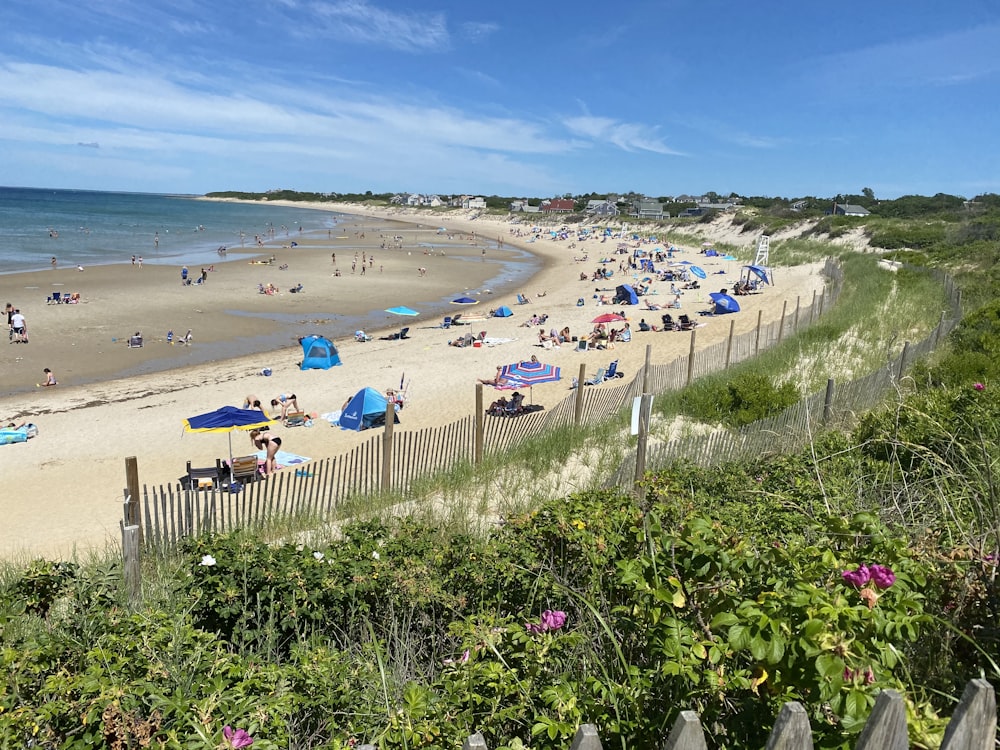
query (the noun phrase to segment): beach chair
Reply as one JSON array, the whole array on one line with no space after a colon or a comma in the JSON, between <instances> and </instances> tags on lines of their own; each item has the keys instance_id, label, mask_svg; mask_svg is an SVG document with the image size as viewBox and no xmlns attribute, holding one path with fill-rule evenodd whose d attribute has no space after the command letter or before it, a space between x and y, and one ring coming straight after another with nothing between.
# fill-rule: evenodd
<instances>
[{"instance_id":1,"label":"beach chair","mask_svg":"<svg viewBox=\"0 0 1000 750\"><path fill-rule=\"evenodd\" d=\"M517 294L517 304L528 304L532 301L529 298L522 294Z\"/></svg>"},{"instance_id":2,"label":"beach chair","mask_svg":"<svg viewBox=\"0 0 1000 750\"><path fill-rule=\"evenodd\" d=\"M523 403L524 397L521 393L515 391L510 401L504 409L505 416L511 417L520 415L525 411Z\"/></svg>"},{"instance_id":3,"label":"beach chair","mask_svg":"<svg viewBox=\"0 0 1000 750\"><path fill-rule=\"evenodd\" d=\"M613 360L610 364L606 371L604 376L605 380L609 380L613 378L624 378L624 373L618 371L618 360Z\"/></svg>"},{"instance_id":4,"label":"beach chair","mask_svg":"<svg viewBox=\"0 0 1000 750\"><path fill-rule=\"evenodd\" d=\"M597 385L603 383L606 378L605 375L606 371L604 367L600 367L592 378L583 380L583 385Z\"/></svg>"},{"instance_id":5,"label":"beach chair","mask_svg":"<svg viewBox=\"0 0 1000 750\"><path fill-rule=\"evenodd\" d=\"M588 350L589 343L586 338L580 338L577 342L576 351L580 352L584 352Z\"/></svg>"},{"instance_id":6,"label":"beach chair","mask_svg":"<svg viewBox=\"0 0 1000 750\"><path fill-rule=\"evenodd\" d=\"M194 490L205 489L213 489L220 483L220 468L218 462L215 466L207 467L192 467L191 461L187 461L186 466L186 476L182 481L186 488Z\"/></svg>"},{"instance_id":7,"label":"beach chair","mask_svg":"<svg viewBox=\"0 0 1000 750\"><path fill-rule=\"evenodd\" d=\"M663 324L663 329L666 331L674 331L679 330L679 326L674 320L671 314L668 313L663 315L661 319Z\"/></svg>"},{"instance_id":8,"label":"beach chair","mask_svg":"<svg viewBox=\"0 0 1000 750\"><path fill-rule=\"evenodd\" d=\"M440 326L442 328L447 329L451 327L453 320L451 316L445 316Z\"/></svg>"},{"instance_id":9,"label":"beach chair","mask_svg":"<svg viewBox=\"0 0 1000 750\"><path fill-rule=\"evenodd\" d=\"M256 455L251 455L247 456L237 457L232 458L231 475L233 480L245 483L255 481L259 476L258 459ZM231 472L225 472L228 478Z\"/></svg>"},{"instance_id":10,"label":"beach chair","mask_svg":"<svg viewBox=\"0 0 1000 750\"><path fill-rule=\"evenodd\" d=\"M286 416L284 422L286 427L303 426L309 416L304 412L298 411L300 412L289 412Z\"/></svg>"},{"instance_id":11,"label":"beach chair","mask_svg":"<svg viewBox=\"0 0 1000 750\"><path fill-rule=\"evenodd\" d=\"M62 303L62 296L61 292L53 292L47 299L47 304L58 304Z\"/></svg>"},{"instance_id":12,"label":"beach chair","mask_svg":"<svg viewBox=\"0 0 1000 750\"><path fill-rule=\"evenodd\" d=\"M128 348L143 348L143 337L137 334L136 335L130 336L128 342Z\"/></svg>"},{"instance_id":13,"label":"beach chair","mask_svg":"<svg viewBox=\"0 0 1000 750\"><path fill-rule=\"evenodd\" d=\"M687 331L691 330L695 327L695 323L685 314L681 314L678 319L679 330L683 331Z\"/></svg>"}]
</instances>

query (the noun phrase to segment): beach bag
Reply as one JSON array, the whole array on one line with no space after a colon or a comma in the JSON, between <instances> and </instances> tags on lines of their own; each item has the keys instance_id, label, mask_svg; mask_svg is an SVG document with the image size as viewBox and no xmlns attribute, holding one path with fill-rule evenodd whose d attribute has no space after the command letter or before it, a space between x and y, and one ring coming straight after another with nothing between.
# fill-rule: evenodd
<instances>
[{"instance_id":1,"label":"beach bag","mask_svg":"<svg viewBox=\"0 0 1000 750\"><path fill-rule=\"evenodd\" d=\"M229 483L229 492L235 494L243 491L243 483L235 480Z\"/></svg>"},{"instance_id":2,"label":"beach bag","mask_svg":"<svg viewBox=\"0 0 1000 750\"><path fill-rule=\"evenodd\" d=\"M272 371L271 368L266 367L261 370L259 374L262 376L268 377L272 375Z\"/></svg>"},{"instance_id":3,"label":"beach bag","mask_svg":"<svg viewBox=\"0 0 1000 750\"><path fill-rule=\"evenodd\" d=\"M584 298L578 298L576 305L579 306L584 306L585 304Z\"/></svg>"},{"instance_id":4,"label":"beach bag","mask_svg":"<svg viewBox=\"0 0 1000 750\"><path fill-rule=\"evenodd\" d=\"M25 429L27 438L35 438L38 434L38 429L36 425L32 423L28 423Z\"/></svg>"}]
</instances>

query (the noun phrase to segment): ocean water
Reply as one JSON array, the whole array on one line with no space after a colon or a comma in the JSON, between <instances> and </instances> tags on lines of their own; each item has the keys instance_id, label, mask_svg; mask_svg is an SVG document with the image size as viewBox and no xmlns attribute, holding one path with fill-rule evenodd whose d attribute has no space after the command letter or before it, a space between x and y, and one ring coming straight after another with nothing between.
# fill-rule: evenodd
<instances>
[{"instance_id":1,"label":"ocean water","mask_svg":"<svg viewBox=\"0 0 1000 750\"><path fill-rule=\"evenodd\" d=\"M336 213L302 208L199 200L196 196L0 187L0 274L49 268L53 256L60 266L91 266L130 262L132 255L141 256L146 264L198 265L219 261L218 247L227 246L230 259L239 251L258 252L255 236L259 236L267 243L285 243L303 234L326 232L344 217Z\"/></svg>"}]
</instances>

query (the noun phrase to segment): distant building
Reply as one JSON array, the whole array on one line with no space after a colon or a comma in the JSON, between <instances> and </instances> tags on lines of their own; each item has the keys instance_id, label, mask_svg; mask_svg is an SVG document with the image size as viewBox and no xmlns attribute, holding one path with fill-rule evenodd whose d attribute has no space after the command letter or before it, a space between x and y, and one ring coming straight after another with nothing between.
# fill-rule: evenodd
<instances>
[{"instance_id":1,"label":"distant building","mask_svg":"<svg viewBox=\"0 0 1000 750\"><path fill-rule=\"evenodd\" d=\"M791 203L791 210L798 212L802 211L806 209L808 205L808 200L799 200Z\"/></svg>"},{"instance_id":2,"label":"distant building","mask_svg":"<svg viewBox=\"0 0 1000 750\"><path fill-rule=\"evenodd\" d=\"M575 204L572 199L556 198L542 201L541 208L542 212L561 212L566 213L573 212L575 208Z\"/></svg>"},{"instance_id":3,"label":"distant building","mask_svg":"<svg viewBox=\"0 0 1000 750\"><path fill-rule=\"evenodd\" d=\"M870 215L870 212L862 206L850 204L836 204L835 202L833 212L837 215L862 217Z\"/></svg>"},{"instance_id":4,"label":"distant building","mask_svg":"<svg viewBox=\"0 0 1000 750\"><path fill-rule=\"evenodd\" d=\"M585 209L586 213L591 215L604 217L611 216L615 216L619 215L619 210L616 204L608 200L590 200Z\"/></svg>"},{"instance_id":5,"label":"distant building","mask_svg":"<svg viewBox=\"0 0 1000 750\"><path fill-rule=\"evenodd\" d=\"M485 198L479 197L469 197L467 196L463 198L462 205L462 209L485 209L487 206Z\"/></svg>"},{"instance_id":6,"label":"distant building","mask_svg":"<svg viewBox=\"0 0 1000 750\"><path fill-rule=\"evenodd\" d=\"M639 218L645 218L660 219L664 218L663 204L649 199L641 199L632 202L630 215Z\"/></svg>"},{"instance_id":7,"label":"distant building","mask_svg":"<svg viewBox=\"0 0 1000 750\"><path fill-rule=\"evenodd\" d=\"M678 214L678 217L697 217L701 216L705 214L706 209L699 207L690 207L686 208Z\"/></svg>"}]
</instances>

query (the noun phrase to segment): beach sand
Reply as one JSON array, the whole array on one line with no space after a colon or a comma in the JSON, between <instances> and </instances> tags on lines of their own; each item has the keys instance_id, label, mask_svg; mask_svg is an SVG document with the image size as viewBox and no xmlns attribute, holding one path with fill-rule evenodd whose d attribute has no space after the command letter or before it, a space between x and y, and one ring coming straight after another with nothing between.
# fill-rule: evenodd
<instances>
[{"instance_id":1,"label":"beach sand","mask_svg":"<svg viewBox=\"0 0 1000 750\"><path fill-rule=\"evenodd\" d=\"M476 379L491 377L498 365L537 357L563 368L563 381L533 388L533 400L549 408L565 397L582 361L590 375L616 358L627 378L641 368L649 342L654 363L668 362L688 352L689 334L637 332L639 318L658 324L662 313L596 305L595 290L621 283L621 273L603 284L578 279L614 252L615 242L592 240L572 250L566 241L537 240L531 244L510 234L511 224L495 219L433 218L407 210L373 211L360 206L316 206L365 217L343 223L330 237L295 238L299 247L267 247L262 256L276 255L275 265L251 265L246 258L216 264L204 286L181 286L179 267L129 265L0 276L0 299L14 303L27 316L30 344L9 344L0 364L0 422L36 423L40 434L26 443L0 447L2 477L0 556L65 556L118 541L127 455L137 457L140 484L173 484L184 474L186 461L208 466L228 452L226 434L184 434L182 420L255 395L266 404L280 393L294 393L307 413L334 412L361 387L397 388L404 379L409 392L399 431L443 424L474 412ZM819 263L779 271L777 285L762 294L739 298L744 311L732 317L701 318L696 341L700 349L727 337L732 319L737 334L754 329L760 309L765 323L779 318L783 302L807 304L823 284ZM633 339L611 351L542 350L538 345L538 327L521 327L532 314L548 314L545 329L569 326L574 336L588 333L597 314L624 309L632 323ZM372 434L343 431L320 420L311 427L275 428L287 451L317 459L340 455ZM710 274L701 290L685 292L683 311L693 316L706 306L707 294L738 279L740 262L703 257L690 247L679 257L696 261ZM329 370L299 370L302 353L294 338L317 333L332 337L344 364ZM515 316L447 330L439 328L443 313L481 315L502 304L512 307ZM470 330L509 342L483 348L454 348L446 342ZM434 312L411 318L361 314L400 304ZM45 304L53 290L81 293L79 305ZM355 251L376 255L364 276L350 270ZM447 306L447 299L467 293L483 301L472 307ZM166 344L167 329L180 336L193 328L193 345ZM410 339L390 342L377 337L409 325ZM246 433L232 435L236 454L252 452ZM56 388L36 388L48 366L60 381ZM357 323L377 338L358 344L351 335ZM276 283L282 293L272 296L256 293L257 284ZM128 336L140 330L145 338L142 349L127 348ZM659 282L653 301L667 302L669 283ZM380 246L398 235L403 249ZM529 305L516 304L519 290L532 299ZM288 294L288 286L303 283L303 294ZM438 221L448 227L452 240L437 232ZM333 277L333 251L342 275ZM523 265L525 249L537 260ZM490 240L484 260L482 239ZM588 262L575 261L589 250ZM525 269L536 271L522 282Z\"/></svg>"}]
</instances>

